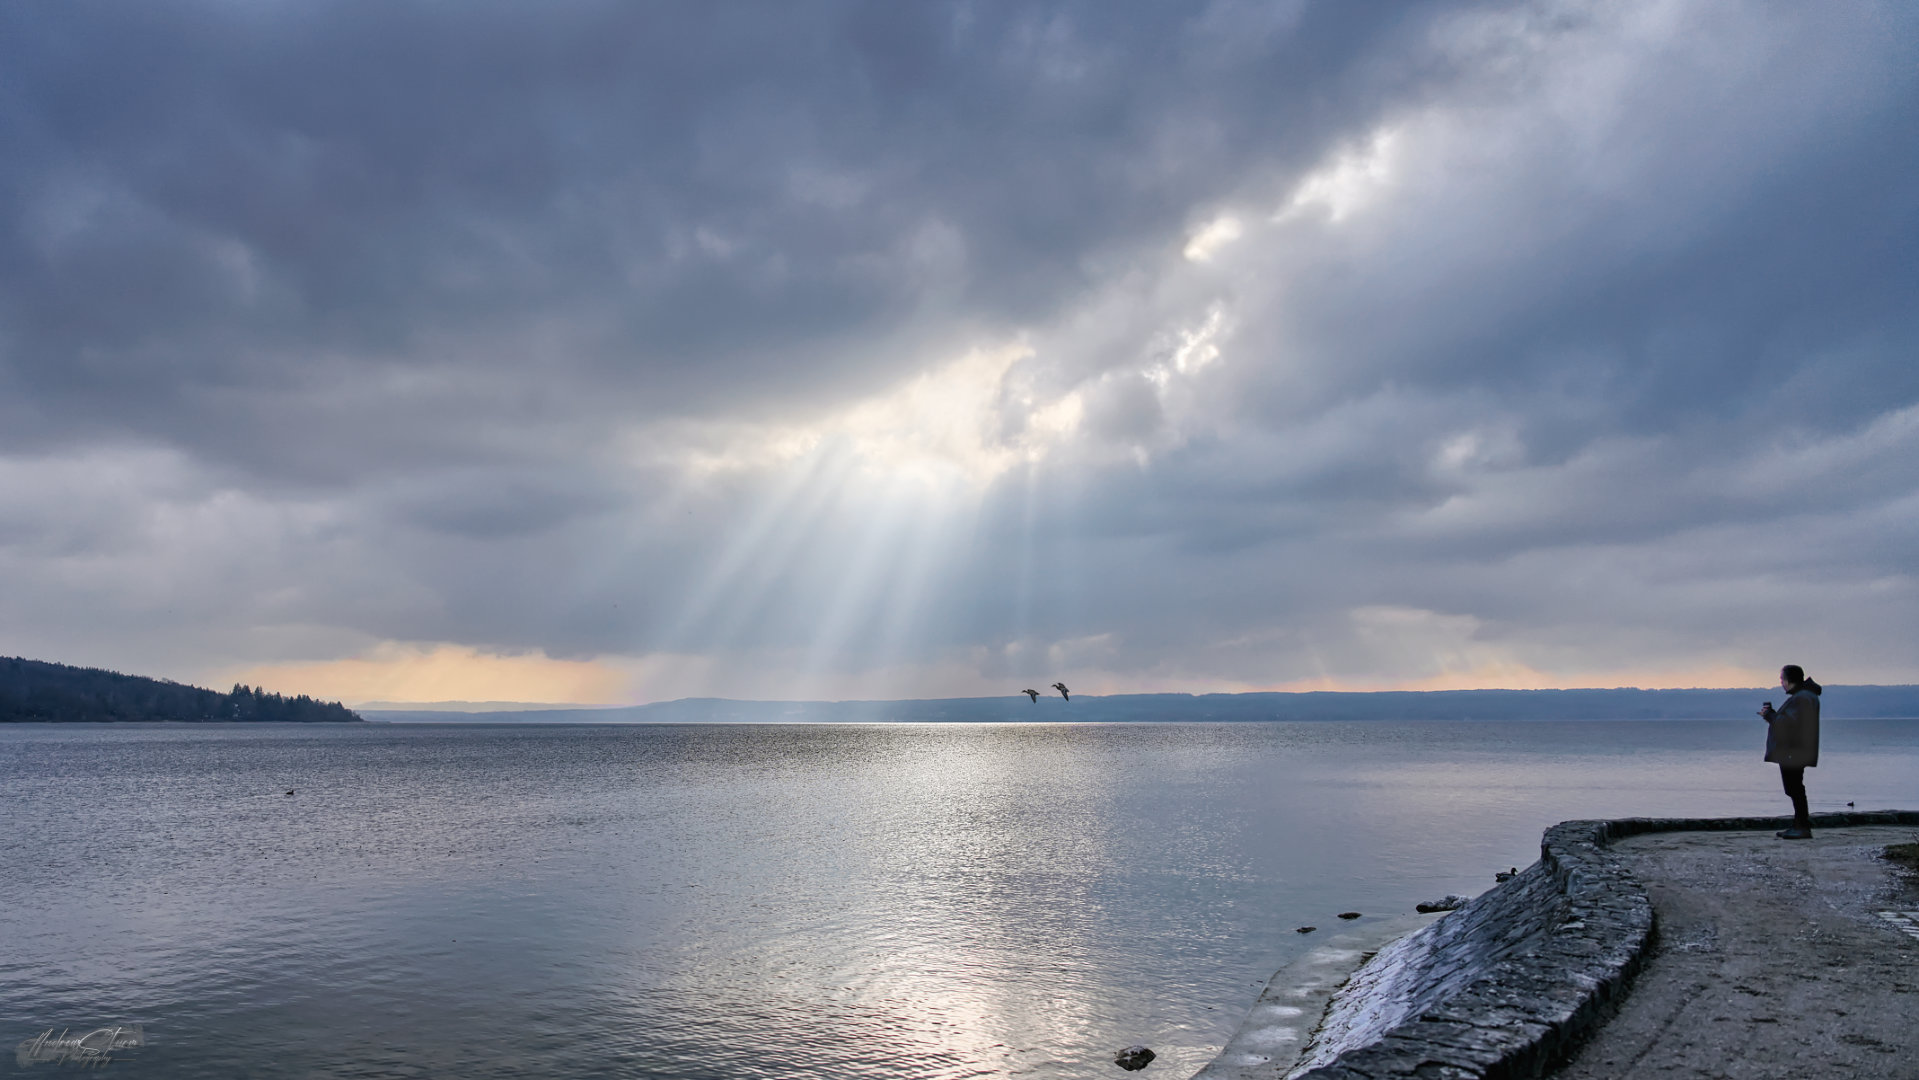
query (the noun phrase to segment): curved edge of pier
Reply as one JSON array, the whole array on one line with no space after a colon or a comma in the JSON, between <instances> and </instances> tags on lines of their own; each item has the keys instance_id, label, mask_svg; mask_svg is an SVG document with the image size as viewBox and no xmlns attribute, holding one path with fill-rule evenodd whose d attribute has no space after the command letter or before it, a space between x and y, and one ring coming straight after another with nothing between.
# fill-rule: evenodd
<instances>
[{"instance_id":1,"label":"curved edge of pier","mask_svg":"<svg viewBox=\"0 0 1919 1080\"><path fill-rule=\"evenodd\" d=\"M1650 832L1772 830L1791 824L1787 818L1738 817L1708 819L1642 818L1566 821L1544 831L1541 859L1518 875L1423 928L1384 945L1332 994L1311 1037L1289 1064L1276 1060L1259 1068L1221 1056L1201 1076L1285 1076L1292 1080L1473 1080L1541 1075L1560 1063L1616 1009L1656 939L1657 925L1647 893L1609 846L1618 839ZM1885 810L1814 815L1814 826L1919 825L1919 811Z\"/></svg>"}]
</instances>

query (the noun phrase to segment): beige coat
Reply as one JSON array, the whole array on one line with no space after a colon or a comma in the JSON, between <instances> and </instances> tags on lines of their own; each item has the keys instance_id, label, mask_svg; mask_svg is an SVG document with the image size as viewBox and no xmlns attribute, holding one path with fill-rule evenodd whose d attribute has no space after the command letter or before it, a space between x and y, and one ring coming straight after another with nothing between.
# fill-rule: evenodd
<instances>
[{"instance_id":1,"label":"beige coat","mask_svg":"<svg viewBox=\"0 0 1919 1080\"><path fill-rule=\"evenodd\" d=\"M1778 763L1787 767L1817 766L1820 704L1819 695L1803 687L1790 695L1769 721L1765 761Z\"/></svg>"}]
</instances>

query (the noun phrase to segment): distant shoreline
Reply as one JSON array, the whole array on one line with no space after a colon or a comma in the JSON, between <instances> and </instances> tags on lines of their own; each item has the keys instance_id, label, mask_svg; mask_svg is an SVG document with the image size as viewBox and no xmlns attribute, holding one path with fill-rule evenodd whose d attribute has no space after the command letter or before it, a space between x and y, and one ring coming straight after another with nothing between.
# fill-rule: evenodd
<instances>
[{"instance_id":1,"label":"distant shoreline","mask_svg":"<svg viewBox=\"0 0 1919 1080\"><path fill-rule=\"evenodd\" d=\"M1042 697L1036 703L1019 694L988 698L913 699L892 701L749 701L697 698L622 707L491 709L485 712L439 709L363 709L362 714L369 722L506 724L759 723L1064 723L1327 721L1588 721L1754 719L1759 703L1779 694L1776 688L1660 690L1618 689L1542 690L1482 690L1202 694L1075 695L1071 701ZM1823 702L1826 719L1919 719L1919 686L1860 686L1827 686Z\"/></svg>"}]
</instances>

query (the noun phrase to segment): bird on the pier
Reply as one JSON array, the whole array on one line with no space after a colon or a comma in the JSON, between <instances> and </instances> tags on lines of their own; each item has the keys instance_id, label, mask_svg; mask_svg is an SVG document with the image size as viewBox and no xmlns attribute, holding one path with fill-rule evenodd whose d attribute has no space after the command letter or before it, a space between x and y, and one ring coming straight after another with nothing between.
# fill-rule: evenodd
<instances>
[{"instance_id":1,"label":"bird on the pier","mask_svg":"<svg viewBox=\"0 0 1919 1080\"><path fill-rule=\"evenodd\" d=\"M1031 688L1020 691L1028 696L1032 701L1036 703L1039 692Z\"/></svg>"},{"instance_id":2,"label":"bird on the pier","mask_svg":"<svg viewBox=\"0 0 1919 1080\"><path fill-rule=\"evenodd\" d=\"M1064 699L1070 701L1070 692L1067 686L1062 682L1056 682L1051 686L1059 691Z\"/></svg>"}]
</instances>

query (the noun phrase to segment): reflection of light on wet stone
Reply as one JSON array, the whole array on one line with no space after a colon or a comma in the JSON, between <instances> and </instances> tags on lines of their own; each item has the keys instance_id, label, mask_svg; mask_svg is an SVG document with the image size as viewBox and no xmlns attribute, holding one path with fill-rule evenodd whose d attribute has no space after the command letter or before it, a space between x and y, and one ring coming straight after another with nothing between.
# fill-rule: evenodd
<instances>
[{"instance_id":1,"label":"reflection of light on wet stone","mask_svg":"<svg viewBox=\"0 0 1919 1080\"><path fill-rule=\"evenodd\" d=\"M1880 918L1885 920L1904 933L1919 940L1919 911L1882 911L1877 913Z\"/></svg>"},{"instance_id":2,"label":"reflection of light on wet stone","mask_svg":"<svg viewBox=\"0 0 1919 1080\"><path fill-rule=\"evenodd\" d=\"M1339 936L1303 954L1275 974L1221 1053L1192 1080L1271 1080L1283 1074L1313 1040L1313 1030L1326 1010L1326 1005L1352 972L1380 945L1408 929L1426 924L1426 919L1382 923Z\"/></svg>"},{"instance_id":3,"label":"reflection of light on wet stone","mask_svg":"<svg viewBox=\"0 0 1919 1080\"><path fill-rule=\"evenodd\" d=\"M1224 1049L1193 1080L1266 1080L1283 1073L1313 1038L1313 1029L1341 984L1378 944L1384 926L1362 930L1360 936L1339 936L1304 954L1274 976Z\"/></svg>"},{"instance_id":4,"label":"reflection of light on wet stone","mask_svg":"<svg viewBox=\"0 0 1919 1080\"><path fill-rule=\"evenodd\" d=\"M1340 1053L1375 1042L1395 1026L1454 994L1484 974L1501 956L1527 947L1550 932L1559 915L1558 891L1544 866L1536 863L1488 894L1466 903L1419 931L1387 944L1334 994L1321 1023L1288 1076L1296 1077L1333 1061Z\"/></svg>"}]
</instances>

